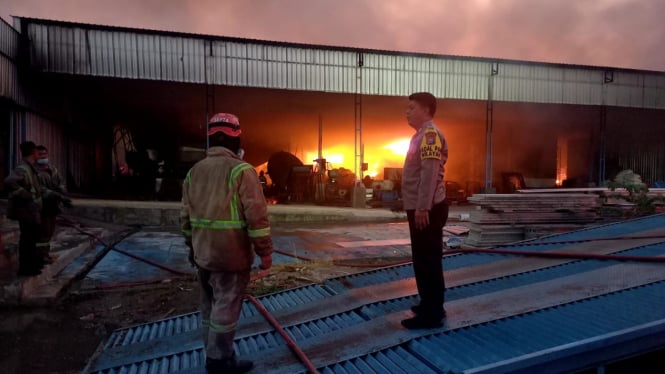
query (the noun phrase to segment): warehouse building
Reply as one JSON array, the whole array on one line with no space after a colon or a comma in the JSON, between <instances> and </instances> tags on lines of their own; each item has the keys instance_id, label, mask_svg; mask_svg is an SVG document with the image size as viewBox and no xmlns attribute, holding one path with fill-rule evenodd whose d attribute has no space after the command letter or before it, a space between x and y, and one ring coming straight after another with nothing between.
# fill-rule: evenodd
<instances>
[{"instance_id":1,"label":"warehouse building","mask_svg":"<svg viewBox=\"0 0 665 374\"><path fill-rule=\"evenodd\" d=\"M456 180L470 192L508 192L516 175L527 187L598 186L624 169L633 169L649 186L665 179L665 74L661 72L559 64L308 45L127 28L15 17L13 27L0 21L0 170L5 176L19 160L18 144L28 139L46 145L72 191L93 195L108 195L122 188L127 180L150 180L158 172L177 194L179 179L205 147L206 118L219 111L236 113L241 119L247 161L258 167L277 151L288 151L309 165L321 153L333 166L351 169L359 179L366 174L381 180L385 168L400 168L403 161L403 143L412 133L404 118L407 94L428 90L441 100L435 119L446 135L451 151L445 179Z\"/></svg>"}]
</instances>

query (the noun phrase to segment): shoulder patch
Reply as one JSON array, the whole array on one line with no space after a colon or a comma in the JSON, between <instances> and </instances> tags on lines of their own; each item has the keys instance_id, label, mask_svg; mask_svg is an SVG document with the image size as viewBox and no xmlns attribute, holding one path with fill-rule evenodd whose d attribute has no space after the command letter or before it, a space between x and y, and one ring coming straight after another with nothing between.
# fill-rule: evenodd
<instances>
[{"instance_id":1,"label":"shoulder patch","mask_svg":"<svg viewBox=\"0 0 665 374\"><path fill-rule=\"evenodd\" d=\"M440 137L437 131L433 128L428 128L425 132L422 139L420 147L420 153L421 159L441 159L442 149L442 142Z\"/></svg>"}]
</instances>

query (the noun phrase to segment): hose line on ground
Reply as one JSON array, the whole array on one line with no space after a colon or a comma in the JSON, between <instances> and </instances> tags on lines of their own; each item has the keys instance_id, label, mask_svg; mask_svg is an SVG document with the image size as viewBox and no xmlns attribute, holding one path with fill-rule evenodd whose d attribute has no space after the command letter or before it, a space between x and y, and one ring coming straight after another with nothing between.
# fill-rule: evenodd
<instances>
[{"instance_id":1,"label":"hose line on ground","mask_svg":"<svg viewBox=\"0 0 665 374\"><path fill-rule=\"evenodd\" d=\"M287 345L296 355L307 368L309 373L314 374L320 373L319 372L308 357L296 343L288 334L270 312L255 298L247 293L246 297L275 329L285 341Z\"/></svg>"},{"instance_id":2,"label":"hose line on ground","mask_svg":"<svg viewBox=\"0 0 665 374\"><path fill-rule=\"evenodd\" d=\"M86 231L78 227L75 222L69 219L65 218L61 216L60 218L69 226L73 228L82 234L92 237L94 239L106 248L145 263L159 268L170 272L179 275L187 276L191 273L181 271L131 253L117 248L114 246L120 242L118 241L112 245L108 245L97 235ZM125 236L123 239L139 231L139 228L134 228L129 235ZM105 255L109 251L106 251Z\"/></svg>"}]
</instances>

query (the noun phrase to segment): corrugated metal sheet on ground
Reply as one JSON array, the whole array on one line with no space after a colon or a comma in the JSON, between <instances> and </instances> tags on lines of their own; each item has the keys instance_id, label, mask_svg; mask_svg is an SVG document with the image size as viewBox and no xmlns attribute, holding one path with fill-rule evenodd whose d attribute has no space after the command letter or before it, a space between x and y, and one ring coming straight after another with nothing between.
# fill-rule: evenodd
<instances>
[{"instance_id":1,"label":"corrugated metal sheet on ground","mask_svg":"<svg viewBox=\"0 0 665 374\"><path fill-rule=\"evenodd\" d=\"M574 343L656 321L665 321L665 281L653 284L565 305L470 327L433 334L429 336L415 339L405 344L373 353L362 355L355 359L338 363L322 369L321 373L357 373L378 372L401 373L429 372L436 373L456 373L521 356L564 347ZM556 372L556 363L549 370Z\"/></svg>"},{"instance_id":2,"label":"corrugated metal sheet on ground","mask_svg":"<svg viewBox=\"0 0 665 374\"><path fill-rule=\"evenodd\" d=\"M602 349L606 345L629 343L632 354L648 349L661 342L665 347L665 281L659 281L639 286L584 298L571 302L464 327L435 332L372 352L359 351L355 357L320 368L321 373L411 372L460 372L510 364L518 368L548 364L548 371L565 371L571 360L560 359L569 355L592 355L597 364L614 358ZM107 349L120 346L133 352L135 344L142 344L153 339L159 340L156 351L128 357L115 357L116 361L95 361L86 373L157 372L169 373L183 370L194 373L201 372L204 359L201 340L196 334L198 313L186 315L117 331L103 347ZM488 280L451 287L447 290L446 301L453 302L487 294L555 281L561 278L580 275L617 264L613 261L586 260L569 262L505 276L495 276ZM311 285L261 297L260 301L271 311L286 311L290 308L310 304L349 290L410 278L410 265L403 265L330 280L323 285ZM284 327L297 342L324 341L331 332L362 328L363 323L405 310L417 300L416 294L377 302L367 302L362 307L313 319L306 319ZM579 240L612 236L625 236L664 226L665 214L545 238L540 241ZM237 353L245 357L261 357L262 353L283 349L284 343L274 330L266 330L236 338ZM460 270L491 261L503 260L508 256L472 254L461 254L445 258L444 264ZM623 250L620 254L642 256L665 255L665 237L661 242ZM524 243L514 247L538 249L555 249L562 244ZM242 318L251 318L258 315L253 306L247 303L243 306ZM276 366L272 373L287 373Z\"/></svg>"}]
</instances>

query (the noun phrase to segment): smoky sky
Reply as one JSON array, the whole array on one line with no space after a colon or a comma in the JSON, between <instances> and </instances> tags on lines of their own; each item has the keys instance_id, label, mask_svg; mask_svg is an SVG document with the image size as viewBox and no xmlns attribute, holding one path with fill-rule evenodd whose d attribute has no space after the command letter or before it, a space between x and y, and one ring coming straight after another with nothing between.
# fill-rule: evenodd
<instances>
[{"instance_id":1,"label":"smoky sky","mask_svg":"<svg viewBox=\"0 0 665 374\"><path fill-rule=\"evenodd\" d=\"M665 71L665 50L661 45L665 37L665 24L661 21L665 10L665 1L657 0L398 0L160 0L0 0L0 16L11 24L10 15L78 22L298 43L480 57Z\"/></svg>"}]
</instances>

